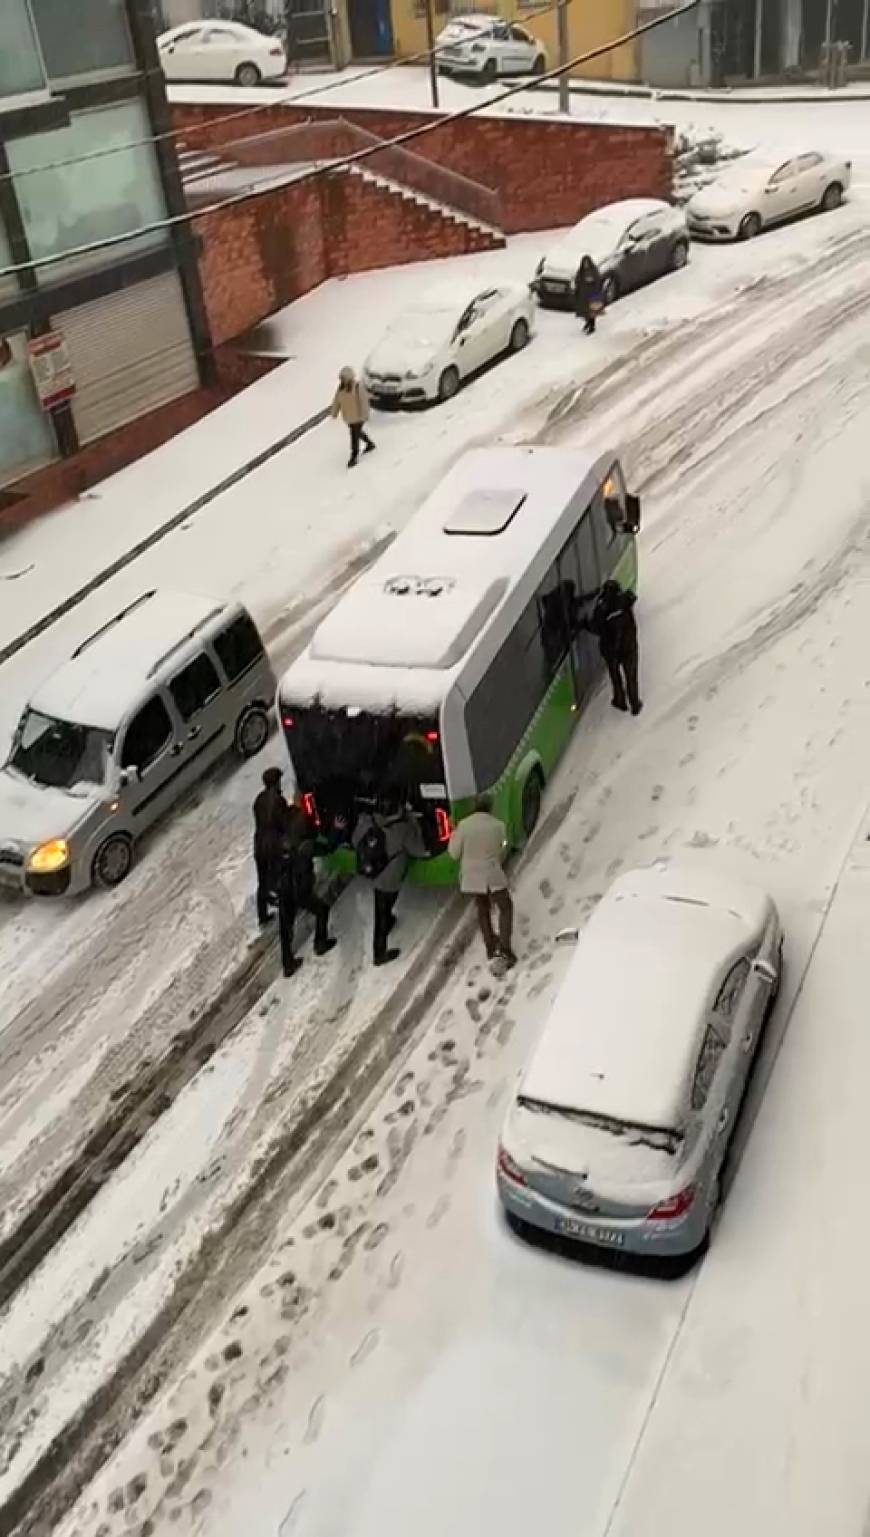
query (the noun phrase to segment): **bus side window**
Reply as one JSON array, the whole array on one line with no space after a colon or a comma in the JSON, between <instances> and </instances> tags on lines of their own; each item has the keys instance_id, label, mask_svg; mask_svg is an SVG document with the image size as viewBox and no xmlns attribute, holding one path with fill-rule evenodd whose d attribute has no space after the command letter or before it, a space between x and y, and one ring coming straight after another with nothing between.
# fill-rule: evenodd
<instances>
[{"instance_id":1,"label":"bus side window","mask_svg":"<svg viewBox=\"0 0 870 1537\"><path fill-rule=\"evenodd\" d=\"M537 598L542 647L549 677L554 674L568 649L571 630L570 616L575 595L569 582L565 582L558 561L550 569L538 589Z\"/></svg>"},{"instance_id":2,"label":"bus side window","mask_svg":"<svg viewBox=\"0 0 870 1537\"><path fill-rule=\"evenodd\" d=\"M476 785L480 791L489 788L499 779L536 711L549 684L549 673L543 651L538 615L537 600L533 598L467 700L465 720Z\"/></svg>"}]
</instances>

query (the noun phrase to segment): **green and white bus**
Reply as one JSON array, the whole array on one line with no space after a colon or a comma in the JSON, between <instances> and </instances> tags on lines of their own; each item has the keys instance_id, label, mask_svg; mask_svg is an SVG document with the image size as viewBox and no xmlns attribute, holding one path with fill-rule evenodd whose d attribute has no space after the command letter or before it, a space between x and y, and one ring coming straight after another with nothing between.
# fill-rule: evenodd
<instances>
[{"instance_id":1,"label":"green and white bus","mask_svg":"<svg viewBox=\"0 0 870 1537\"><path fill-rule=\"evenodd\" d=\"M612 576L624 586L636 586L639 502L627 493L617 456L545 447L494 447L471 451L453 467L397 539L336 605L279 684L278 705L295 779L310 814L334 844L340 844L364 803L392 790L418 809L431 855L414 863L410 877L427 885L454 883L457 871L445 848L454 824L471 810L477 794L490 791L513 848L523 846L537 822L543 791L603 670L597 643L583 625L602 581ZM338 869L353 869L353 853L345 841L332 856Z\"/></svg>"}]
</instances>

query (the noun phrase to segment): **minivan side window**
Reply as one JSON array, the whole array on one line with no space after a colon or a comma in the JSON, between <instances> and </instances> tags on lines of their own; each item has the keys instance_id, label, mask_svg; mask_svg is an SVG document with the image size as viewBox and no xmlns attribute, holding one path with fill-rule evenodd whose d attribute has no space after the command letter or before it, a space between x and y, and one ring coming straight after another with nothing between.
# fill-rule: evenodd
<instances>
[{"instance_id":1,"label":"minivan side window","mask_svg":"<svg viewBox=\"0 0 870 1537\"><path fill-rule=\"evenodd\" d=\"M693 1110L700 1111L706 1102L719 1061L725 1049L726 1042L722 1034L711 1023L706 1030L693 1081L691 1100Z\"/></svg>"},{"instance_id":2,"label":"minivan side window","mask_svg":"<svg viewBox=\"0 0 870 1537\"><path fill-rule=\"evenodd\" d=\"M730 1024L739 1006L745 984L750 972L750 962L743 957L728 973L719 991L714 1006L714 1012L725 1027L725 1034L730 1037Z\"/></svg>"},{"instance_id":3,"label":"minivan side window","mask_svg":"<svg viewBox=\"0 0 870 1537\"><path fill-rule=\"evenodd\" d=\"M120 764L122 768L137 768L141 770L154 760L171 735L172 729L169 715L163 702L158 696L153 696L132 719L126 731L121 754Z\"/></svg>"},{"instance_id":4,"label":"minivan side window","mask_svg":"<svg viewBox=\"0 0 870 1537\"><path fill-rule=\"evenodd\" d=\"M233 682L239 677L263 655L263 645L256 627L248 614L238 616L227 628L216 635L213 642L214 648L229 681Z\"/></svg>"},{"instance_id":5,"label":"minivan side window","mask_svg":"<svg viewBox=\"0 0 870 1537\"><path fill-rule=\"evenodd\" d=\"M182 719L186 722L219 692L221 684L216 669L207 654L201 652L169 683L169 691Z\"/></svg>"}]
</instances>

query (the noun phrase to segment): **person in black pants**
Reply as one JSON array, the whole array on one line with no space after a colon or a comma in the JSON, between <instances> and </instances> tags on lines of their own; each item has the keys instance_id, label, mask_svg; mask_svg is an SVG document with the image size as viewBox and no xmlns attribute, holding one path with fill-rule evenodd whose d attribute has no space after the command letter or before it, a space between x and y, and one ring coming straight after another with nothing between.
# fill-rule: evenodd
<instances>
[{"instance_id":1,"label":"person in black pants","mask_svg":"<svg viewBox=\"0 0 870 1537\"><path fill-rule=\"evenodd\" d=\"M576 315L584 320L584 334L591 334L595 332L597 318L604 308L603 297L603 286L600 272L592 258L586 254L582 259L574 281L574 299Z\"/></svg>"},{"instance_id":2,"label":"person in black pants","mask_svg":"<svg viewBox=\"0 0 870 1537\"><path fill-rule=\"evenodd\" d=\"M296 916L300 910L309 912L314 919L314 952L319 956L328 953L338 942L328 933L329 907L326 901L317 894L314 867L317 845L316 831L311 828L302 808L295 805L288 808L289 822L287 834L281 846L278 879L278 913L282 966L285 977L291 977L303 963L294 953L294 937Z\"/></svg>"},{"instance_id":3,"label":"person in black pants","mask_svg":"<svg viewBox=\"0 0 870 1537\"><path fill-rule=\"evenodd\" d=\"M263 788L256 797L253 806L255 828L254 837L254 858L257 876L257 890L256 897L258 921L262 927L269 921L271 907L277 900L279 859L282 842L289 829L290 809L281 790L282 773L279 767L270 767L263 772Z\"/></svg>"},{"instance_id":4,"label":"person in black pants","mask_svg":"<svg viewBox=\"0 0 870 1537\"><path fill-rule=\"evenodd\" d=\"M607 667L613 691L612 706L622 712L630 708L632 715L638 715L642 708L638 685L638 672L639 662L637 628L633 610L637 597L631 590L621 588L618 582L610 578L603 584L587 627L598 637L602 657Z\"/></svg>"}]
</instances>

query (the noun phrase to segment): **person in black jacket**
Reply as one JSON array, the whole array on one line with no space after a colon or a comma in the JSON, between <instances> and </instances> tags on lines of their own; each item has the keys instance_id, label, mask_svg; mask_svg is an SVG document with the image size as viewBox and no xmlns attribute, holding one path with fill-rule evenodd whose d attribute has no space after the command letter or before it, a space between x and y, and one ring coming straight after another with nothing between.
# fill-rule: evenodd
<instances>
[{"instance_id":1,"label":"person in black jacket","mask_svg":"<svg viewBox=\"0 0 870 1537\"><path fill-rule=\"evenodd\" d=\"M604 307L601 275L595 263L590 256L585 255L582 259L574 281L574 296L575 312L578 318L582 317L585 321L584 330L585 334L593 334L596 328L596 318Z\"/></svg>"},{"instance_id":2,"label":"person in black jacket","mask_svg":"<svg viewBox=\"0 0 870 1537\"><path fill-rule=\"evenodd\" d=\"M280 767L271 767L263 772L263 788L257 795L253 804L254 825L254 857L257 876L257 912L260 925L264 927L270 916L270 905L277 903L278 866L282 841L289 827L290 809L281 790L282 773Z\"/></svg>"},{"instance_id":3,"label":"person in black jacket","mask_svg":"<svg viewBox=\"0 0 870 1537\"><path fill-rule=\"evenodd\" d=\"M603 583L588 624L589 630L598 637L602 657L608 669L613 691L612 706L622 711L630 708L633 715L639 714L642 708L638 687L638 643L636 622L633 611L637 596L631 590L621 588L617 581L610 579Z\"/></svg>"},{"instance_id":4,"label":"person in black jacket","mask_svg":"<svg viewBox=\"0 0 870 1537\"><path fill-rule=\"evenodd\" d=\"M288 807L288 820L280 850L277 886L279 931L284 977L291 977L303 963L294 954L294 938L295 922L298 911L308 911L314 918L314 950L316 955L325 955L338 943L328 932L329 907L326 901L317 894L314 863L318 850L317 832L300 806L294 804Z\"/></svg>"}]
</instances>

